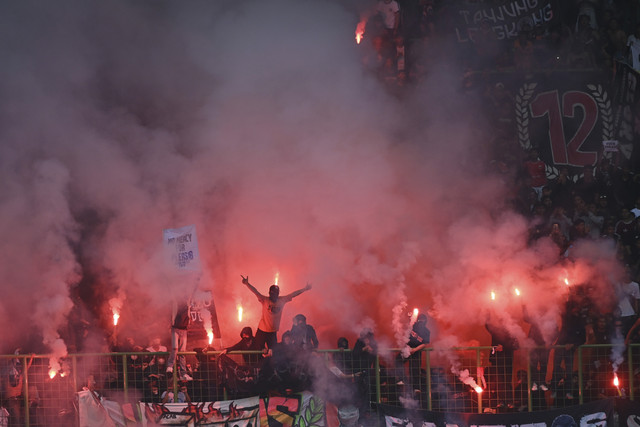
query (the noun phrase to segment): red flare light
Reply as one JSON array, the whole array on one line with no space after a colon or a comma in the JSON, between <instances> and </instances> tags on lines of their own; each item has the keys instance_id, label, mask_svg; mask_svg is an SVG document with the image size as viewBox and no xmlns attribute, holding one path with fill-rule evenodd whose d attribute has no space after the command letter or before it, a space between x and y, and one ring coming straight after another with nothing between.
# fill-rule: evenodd
<instances>
[{"instance_id":1,"label":"red flare light","mask_svg":"<svg viewBox=\"0 0 640 427\"><path fill-rule=\"evenodd\" d=\"M516 296L520 296L521 294L520 290L517 287L516 289L515 287L514 292Z\"/></svg>"},{"instance_id":2,"label":"red flare light","mask_svg":"<svg viewBox=\"0 0 640 427\"><path fill-rule=\"evenodd\" d=\"M113 325L116 326L117 326L118 322L120 316L119 313L115 312L113 314Z\"/></svg>"},{"instance_id":3,"label":"red flare light","mask_svg":"<svg viewBox=\"0 0 640 427\"><path fill-rule=\"evenodd\" d=\"M493 290L492 292L491 290L490 295L491 300L495 300L496 298L496 294Z\"/></svg>"},{"instance_id":4,"label":"red flare light","mask_svg":"<svg viewBox=\"0 0 640 427\"><path fill-rule=\"evenodd\" d=\"M238 318L238 322L242 322L243 316L243 307L240 305L237 306Z\"/></svg>"},{"instance_id":5,"label":"red flare light","mask_svg":"<svg viewBox=\"0 0 640 427\"><path fill-rule=\"evenodd\" d=\"M567 277L566 279L565 277L564 282L566 286L570 286L570 283Z\"/></svg>"},{"instance_id":6,"label":"red flare light","mask_svg":"<svg viewBox=\"0 0 640 427\"><path fill-rule=\"evenodd\" d=\"M363 38L367 21L366 19L362 19L357 25L357 27L355 33L355 37L357 44L361 44L360 43Z\"/></svg>"},{"instance_id":7,"label":"red flare light","mask_svg":"<svg viewBox=\"0 0 640 427\"><path fill-rule=\"evenodd\" d=\"M475 388L474 388L476 392L476 393L480 394L484 391L483 390L480 386L475 386Z\"/></svg>"},{"instance_id":8,"label":"red flare light","mask_svg":"<svg viewBox=\"0 0 640 427\"><path fill-rule=\"evenodd\" d=\"M207 333L208 337L208 341L209 345L211 345L213 341L214 337L214 336L213 332L209 332Z\"/></svg>"},{"instance_id":9,"label":"red flare light","mask_svg":"<svg viewBox=\"0 0 640 427\"><path fill-rule=\"evenodd\" d=\"M617 375L617 374L614 373L613 384L617 389L620 385L619 383L619 379Z\"/></svg>"},{"instance_id":10,"label":"red flare light","mask_svg":"<svg viewBox=\"0 0 640 427\"><path fill-rule=\"evenodd\" d=\"M51 379L52 379L56 376L57 372L53 369L50 369L48 373L48 374L50 378Z\"/></svg>"}]
</instances>

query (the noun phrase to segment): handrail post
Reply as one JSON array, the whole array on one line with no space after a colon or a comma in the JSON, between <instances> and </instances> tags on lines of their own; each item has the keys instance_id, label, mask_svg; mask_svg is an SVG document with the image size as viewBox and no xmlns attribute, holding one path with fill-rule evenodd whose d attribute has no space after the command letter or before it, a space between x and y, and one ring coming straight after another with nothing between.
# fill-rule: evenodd
<instances>
[{"instance_id":1,"label":"handrail post","mask_svg":"<svg viewBox=\"0 0 640 427\"><path fill-rule=\"evenodd\" d=\"M381 403L381 390L380 369L380 364L379 355L376 355L375 361L376 383L376 403L379 404Z\"/></svg>"},{"instance_id":2,"label":"handrail post","mask_svg":"<svg viewBox=\"0 0 640 427\"><path fill-rule=\"evenodd\" d=\"M127 359L127 354L123 354L122 356L123 378L123 385L124 399L126 403L128 400L128 380Z\"/></svg>"},{"instance_id":3,"label":"handrail post","mask_svg":"<svg viewBox=\"0 0 640 427\"><path fill-rule=\"evenodd\" d=\"M72 356L72 368L73 374L72 372L73 388L74 392L78 392L77 372L77 357L74 353Z\"/></svg>"},{"instance_id":4,"label":"handrail post","mask_svg":"<svg viewBox=\"0 0 640 427\"><path fill-rule=\"evenodd\" d=\"M179 362L174 365L173 373L172 371L173 385L173 403L177 403L178 401L178 380L177 382L178 377L179 365L180 367ZM177 355L176 360L180 360L179 359L181 355L181 352L178 352Z\"/></svg>"},{"instance_id":5,"label":"handrail post","mask_svg":"<svg viewBox=\"0 0 640 427\"><path fill-rule=\"evenodd\" d=\"M629 398L630 400L634 400L634 392L633 394L634 386L634 372L632 354L632 344L630 344L627 348L628 367L629 373L629 387L628 385Z\"/></svg>"},{"instance_id":6,"label":"handrail post","mask_svg":"<svg viewBox=\"0 0 640 427\"><path fill-rule=\"evenodd\" d=\"M480 349L476 347L476 372L478 372L478 370L481 366L481 356ZM484 393L475 393L477 394L478 402L478 413L481 414L483 409L482 406L482 394Z\"/></svg>"},{"instance_id":7,"label":"handrail post","mask_svg":"<svg viewBox=\"0 0 640 427\"><path fill-rule=\"evenodd\" d=\"M578 382L579 404L583 404L584 397L583 390L583 369L582 346L578 346ZM567 374L572 375L572 372Z\"/></svg>"},{"instance_id":8,"label":"handrail post","mask_svg":"<svg viewBox=\"0 0 640 427\"><path fill-rule=\"evenodd\" d=\"M431 382L431 369L430 356L431 352L426 350L425 351L425 363L426 381L427 403L427 408L430 412L432 409L432 405Z\"/></svg>"},{"instance_id":9,"label":"handrail post","mask_svg":"<svg viewBox=\"0 0 640 427\"><path fill-rule=\"evenodd\" d=\"M532 388L531 381L531 349L527 349L527 381L528 411L532 413L533 407L532 403L531 386ZM541 361L541 365L542 367L542 363ZM537 370L537 365L536 368Z\"/></svg>"},{"instance_id":10,"label":"handrail post","mask_svg":"<svg viewBox=\"0 0 640 427\"><path fill-rule=\"evenodd\" d=\"M24 369L23 376L23 384L24 406L24 414L25 426L28 427L30 426L29 409L28 380L28 370L29 368L27 363L26 356L22 356L22 365Z\"/></svg>"}]
</instances>

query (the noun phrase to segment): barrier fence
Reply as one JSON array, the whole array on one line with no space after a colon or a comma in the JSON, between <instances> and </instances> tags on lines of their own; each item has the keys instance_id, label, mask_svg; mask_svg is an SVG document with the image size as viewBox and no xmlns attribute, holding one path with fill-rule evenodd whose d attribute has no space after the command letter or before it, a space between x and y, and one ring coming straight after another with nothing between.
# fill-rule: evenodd
<instances>
[{"instance_id":1,"label":"barrier fence","mask_svg":"<svg viewBox=\"0 0 640 427\"><path fill-rule=\"evenodd\" d=\"M177 369L170 373L166 372L167 353L113 353L71 354L64 358L60 371L49 374L49 355L0 355L2 392L0 406L8 411L15 425L36 426L72 426L78 424L77 392L89 389L99 396L122 403L152 402L159 403L186 399L193 402L218 401L275 393L287 394L313 389L313 382L321 375L339 370L353 389L362 411L375 402L399 407L409 404L429 411L484 413L520 412L566 407L611 397L622 397L634 400L640 388L640 344L622 345L585 345L574 349L562 346L517 350L511 355L496 347L473 347L442 349L428 348L404 361L397 350L390 350L372 358L358 357L348 350L321 350L299 357L301 353L266 358L259 352L233 352L223 356L219 351L185 353L190 378L182 379ZM320 373L318 365L328 368Z\"/></svg>"}]
</instances>

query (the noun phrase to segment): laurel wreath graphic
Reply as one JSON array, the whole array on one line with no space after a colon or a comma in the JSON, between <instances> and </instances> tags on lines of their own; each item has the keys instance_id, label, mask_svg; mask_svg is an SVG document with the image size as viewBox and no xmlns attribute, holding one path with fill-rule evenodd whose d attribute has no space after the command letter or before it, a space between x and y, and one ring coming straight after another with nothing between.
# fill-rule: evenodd
<instances>
[{"instance_id":1,"label":"laurel wreath graphic","mask_svg":"<svg viewBox=\"0 0 640 427\"><path fill-rule=\"evenodd\" d=\"M602 85L597 85L588 84L587 86L597 103L602 123L602 135L603 141L610 140L614 138L613 119L613 114L611 102L606 91L603 89Z\"/></svg>"},{"instance_id":2,"label":"laurel wreath graphic","mask_svg":"<svg viewBox=\"0 0 640 427\"><path fill-rule=\"evenodd\" d=\"M529 103L534 94L537 83L526 83L520 88L516 98L516 117L518 140L521 147L526 150L532 148L529 133ZM611 100L602 85L587 84L587 87L597 103L602 127L602 141L614 139L613 113ZM552 165L547 164L545 170L548 179L553 179L557 177L559 173L558 169ZM570 177L573 181L577 180L579 176L577 174Z\"/></svg>"},{"instance_id":3,"label":"laurel wreath graphic","mask_svg":"<svg viewBox=\"0 0 640 427\"><path fill-rule=\"evenodd\" d=\"M528 84L526 83L520 88L516 98L516 117L518 140L522 148L526 150L531 148L528 125L529 125L529 102L534 93L537 83L532 83Z\"/></svg>"}]
</instances>

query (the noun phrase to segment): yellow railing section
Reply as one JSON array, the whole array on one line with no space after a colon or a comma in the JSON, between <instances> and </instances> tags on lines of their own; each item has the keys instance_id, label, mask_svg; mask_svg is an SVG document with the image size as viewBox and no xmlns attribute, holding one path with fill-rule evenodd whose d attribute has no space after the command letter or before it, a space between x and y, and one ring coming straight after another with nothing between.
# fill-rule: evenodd
<instances>
[{"instance_id":1,"label":"yellow railing section","mask_svg":"<svg viewBox=\"0 0 640 427\"><path fill-rule=\"evenodd\" d=\"M62 359L59 372L50 372L48 355L0 355L0 407L5 407L21 426L74 426L78 420L76 393L87 388L102 397L124 403L169 401L167 395L196 402L225 400L271 393L292 393L313 388L313 382L319 373L312 366L327 366L326 372L341 373L352 386L357 404L371 409L375 403L401 406L407 405L433 411L482 413L489 412L532 411L579 404L608 397L625 397L633 400L640 390L640 343L629 346L602 344L569 348L562 346L516 350L511 356L494 347L427 348L407 360L400 358L398 349L385 350L370 358L358 357L349 350L320 350L291 358L266 357L260 352L231 352L223 356L220 351L180 353L186 356L188 378L177 368L167 373L167 353L93 353L71 354Z\"/></svg>"}]
</instances>

